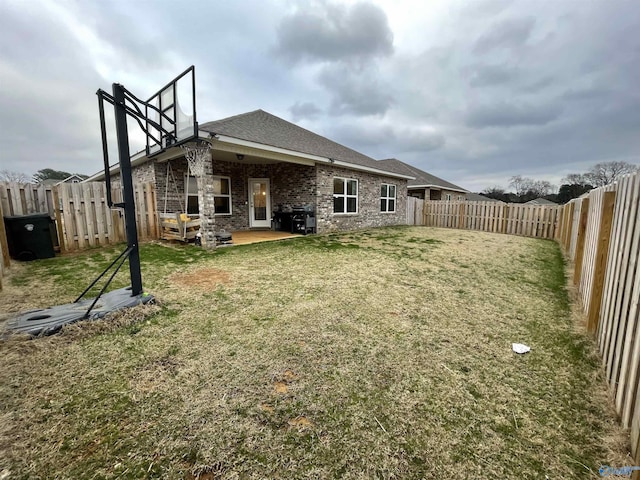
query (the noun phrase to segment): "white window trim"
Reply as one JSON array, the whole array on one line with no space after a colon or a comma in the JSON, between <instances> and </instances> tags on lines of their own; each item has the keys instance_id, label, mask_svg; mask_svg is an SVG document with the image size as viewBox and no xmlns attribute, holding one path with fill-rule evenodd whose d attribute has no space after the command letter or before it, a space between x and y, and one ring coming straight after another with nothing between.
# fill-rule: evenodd
<instances>
[{"instance_id":1,"label":"white window trim","mask_svg":"<svg viewBox=\"0 0 640 480\"><path fill-rule=\"evenodd\" d=\"M447 201L451 201L452 199L452 195L450 194L445 194L445 200Z\"/></svg>"},{"instance_id":2,"label":"white window trim","mask_svg":"<svg viewBox=\"0 0 640 480\"><path fill-rule=\"evenodd\" d=\"M387 210L381 210L381 213L396 213L397 197L397 187L395 184L383 183L382 182L381 187L386 185L387 187L387 195L386 197L381 195L379 200L386 200L387 202ZM394 196L392 197L388 195L389 189L389 187L394 187ZM388 208L389 200L393 200L393 204L394 206L393 210L389 210Z\"/></svg>"},{"instance_id":3,"label":"white window trim","mask_svg":"<svg viewBox=\"0 0 640 480\"><path fill-rule=\"evenodd\" d=\"M223 197L229 199L229 213L214 213L214 216L232 216L232 190L231 177L227 176L213 175L213 179L226 179L228 183L229 190L229 194L217 194L213 193L214 199L214 203L216 197Z\"/></svg>"},{"instance_id":4,"label":"white window trim","mask_svg":"<svg viewBox=\"0 0 640 480\"><path fill-rule=\"evenodd\" d=\"M333 193L332 199L335 199L336 197L340 197L344 198L344 204L345 212L337 212L333 211L333 215L355 215L359 214L359 182L357 179L344 177L339 177L335 176L337 177L333 177L332 186L333 191L335 180L343 180L344 192L343 194L337 194ZM347 195L347 181L356 181L356 195ZM346 212L348 198L356 198L356 212Z\"/></svg>"}]
</instances>

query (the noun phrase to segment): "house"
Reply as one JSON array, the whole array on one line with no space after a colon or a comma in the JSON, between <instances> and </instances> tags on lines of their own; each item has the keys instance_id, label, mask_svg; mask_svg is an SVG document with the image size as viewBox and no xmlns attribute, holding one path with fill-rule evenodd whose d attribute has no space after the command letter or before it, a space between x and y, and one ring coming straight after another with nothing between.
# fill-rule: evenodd
<instances>
[{"instance_id":1,"label":"house","mask_svg":"<svg viewBox=\"0 0 640 480\"><path fill-rule=\"evenodd\" d=\"M465 196L468 192L467 190L415 167L399 160L392 158L378 161L381 166L406 175L414 177L408 181L408 195L422 199L433 200L465 200Z\"/></svg>"},{"instance_id":2,"label":"house","mask_svg":"<svg viewBox=\"0 0 640 480\"><path fill-rule=\"evenodd\" d=\"M504 204L505 202L476 193L468 192L466 195L466 201L483 202L495 202Z\"/></svg>"},{"instance_id":3,"label":"house","mask_svg":"<svg viewBox=\"0 0 640 480\"><path fill-rule=\"evenodd\" d=\"M62 180L58 179L49 179L43 180L40 184L48 186L56 186L60 185L64 183L80 183L87 177L76 174L73 174L68 177Z\"/></svg>"},{"instance_id":4,"label":"house","mask_svg":"<svg viewBox=\"0 0 640 480\"><path fill-rule=\"evenodd\" d=\"M557 206L558 204L554 202L541 197L534 199L524 203L527 205L548 205Z\"/></svg>"},{"instance_id":5,"label":"house","mask_svg":"<svg viewBox=\"0 0 640 480\"><path fill-rule=\"evenodd\" d=\"M230 231L271 228L274 212L289 212L295 207L306 207L314 211L316 232L321 233L406 223L407 182L414 179L410 173L398 172L365 155L261 110L246 113L198 125L199 139L211 143L211 161L207 163L202 180L187 176L187 162L181 149L174 147L150 159L142 152L132 157L132 174L135 181L156 183L157 211L166 213L183 212L200 215L205 242L212 242L216 231L225 230ZM90 181L104 179L104 173L91 176ZM118 175L118 167L112 167L112 176Z\"/></svg>"}]
</instances>

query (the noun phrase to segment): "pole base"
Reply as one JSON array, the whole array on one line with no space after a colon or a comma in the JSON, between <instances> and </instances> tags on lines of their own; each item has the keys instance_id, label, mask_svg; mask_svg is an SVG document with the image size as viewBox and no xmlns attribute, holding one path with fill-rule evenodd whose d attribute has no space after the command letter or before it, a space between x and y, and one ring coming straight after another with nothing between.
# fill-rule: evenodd
<instances>
[{"instance_id":1,"label":"pole base","mask_svg":"<svg viewBox=\"0 0 640 480\"><path fill-rule=\"evenodd\" d=\"M64 326L82 320L94 299L82 299L79 302L56 306L45 309L34 310L21 313L7 320L5 326L7 331L19 333L24 333L34 336L42 336L54 334ZM103 294L91 311L86 319L93 320L102 318L108 314L122 309L152 302L155 298L147 293L131 296L131 286Z\"/></svg>"}]
</instances>

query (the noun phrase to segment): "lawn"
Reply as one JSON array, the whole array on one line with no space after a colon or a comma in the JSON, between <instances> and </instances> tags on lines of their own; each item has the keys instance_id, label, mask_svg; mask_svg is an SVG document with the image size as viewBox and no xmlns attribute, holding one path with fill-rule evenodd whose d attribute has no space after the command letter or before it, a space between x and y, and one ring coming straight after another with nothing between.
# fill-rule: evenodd
<instances>
[{"instance_id":1,"label":"lawn","mask_svg":"<svg viewBox=\"0 0 640 480\"><path fill-rule=\"evenodd\" d=\"M0 472L11 478L439 478L599 478L599 465L629 465L625 433L617 426L593 343L579 327L570 305L561 253L554 242L511 236L431 228L403 227L316 236L207 251L191 246L147 244L141 248L144 287L158 298L158 305L137 308L115 318L66 328L61 335L33 340L13 339L0 343ZM112 247L13 267L0 296L1 311L16 311L70 301L121 251ZM511 351L512 341L531 345L531 352L520 356ZM125 271L116 287L128 281Z\"/></svg>"}]
</instances>

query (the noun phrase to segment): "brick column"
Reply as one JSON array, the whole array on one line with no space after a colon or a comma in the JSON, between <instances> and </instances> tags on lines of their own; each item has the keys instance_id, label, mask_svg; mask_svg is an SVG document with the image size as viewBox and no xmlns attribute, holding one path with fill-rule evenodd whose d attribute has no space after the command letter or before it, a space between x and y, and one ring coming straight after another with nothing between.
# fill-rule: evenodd
<instances>
[{"instance_id":1,"label":"brick column","mask_svg":"<svg viewBox=\"0 0 640 480\"><path fill-rule=\"evenodd\" d=\"M215 248L215 211L213 183L213 164L212 160L205 161L203 175L197 177L199 213L201 221L201 225L202 243L205 248Z\"/></svg>"}]
</instances>

